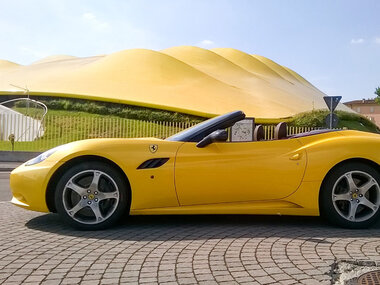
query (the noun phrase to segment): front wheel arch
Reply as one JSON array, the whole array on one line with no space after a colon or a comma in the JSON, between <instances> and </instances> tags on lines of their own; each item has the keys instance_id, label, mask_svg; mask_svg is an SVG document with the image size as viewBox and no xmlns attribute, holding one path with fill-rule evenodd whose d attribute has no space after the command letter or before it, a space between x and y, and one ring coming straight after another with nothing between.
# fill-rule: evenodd
<instances>
[{"instance_id":1,"label":"front wheel arch","mask_svg":"<svg viewBox=\"0 0 380 285\"><path fill-rule=\"evenodd\" d=\"M48 208L50 212L56 213L56 208L54 199L57 183L59 179L67 169L71 168L72 166L80 163L86 161L101 162L105 163L114 168L118 171L125 181L127 185L128 193L127 192L128 198L128 203L129 203L127 211L128 215L129 213L130 205L132 196L130 183L128 178L124 171L120 167L120 166L111 160L100 156L92 155L87 155L83 156L76 157L66 162L57 169L49 180L48 185L46 191L46 203Z\"/></svg>"}]
</instances>

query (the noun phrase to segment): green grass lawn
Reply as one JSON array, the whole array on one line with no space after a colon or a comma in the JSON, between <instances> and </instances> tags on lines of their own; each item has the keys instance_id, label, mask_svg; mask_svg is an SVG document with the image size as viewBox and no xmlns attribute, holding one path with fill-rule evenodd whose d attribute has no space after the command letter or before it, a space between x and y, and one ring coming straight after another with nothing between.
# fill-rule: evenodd
<instances>
[{"instance_id":1,"label":"green grass lawn","mask_svg":"<svg viewBox=\"0 0 380 285\"><path fill-rule=\"evenodd\" d=\"M123 118L113 115L103 115L79 111L55 110L49 110L44 120L44 136L32 142L15 142L14 151L43 151L62 144L81 139L121 137L129 138L138 137L152 137L165 138L177 132L190 126L190 123L180 122L152 122ZM328 110L316 110L311 112L301 113L291 118L275 119L256 119L256 124L273 125L285 120L290 126L313 127L324 127L324 118L328 115ZM339 111L336 111L340 120L338 128L345 128L371 132L378 132L378 128L374 124L364 117L357 114ZM40 119L43 113L41 109L37 110L16 107L14 110ZM12 150L12 144L8 141L0 141L0 150Z\"/></svg>"},{"instance_id":2,"label":"green grass lawn","mask_svg":"<svg viewBox=\"0 0 380 285\"><path fill-rule=\"evenodd\" d=\"M29 142L15 142L14 151L43 151L62 144L77 140L94 138L129 137L152 137L165 138L179 131L188 126L184 123L172 123L156 122L150 122L121 118L116 116L108 115L107 116L82 112L75 112L55 110L50 110L45 117L44 122L44 128L45 132L42 138ZM12 150L12 144L8 141L0 141L0 150ZM26 114L26 108L13 108L18 112ZM29 109L29 115L33 114L37 118L41 118L41 113L32 113Z\"/></svg>"}]
</instances>

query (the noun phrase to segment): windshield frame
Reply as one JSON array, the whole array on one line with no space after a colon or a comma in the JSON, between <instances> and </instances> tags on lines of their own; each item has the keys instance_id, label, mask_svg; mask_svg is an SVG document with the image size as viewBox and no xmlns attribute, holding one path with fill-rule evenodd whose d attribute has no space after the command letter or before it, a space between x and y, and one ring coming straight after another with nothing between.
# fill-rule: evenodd
<instances>
[{"instance_id":1,"label":"windshield frame","mask_svg":"<svg viewBox=\"0 0 380 285\"><path fill-rule=\"evenodd\" d=\"M237 122L244 119L246 115L241 111L234 111L229 113L218 116L205 121L194 126L184 130L176 134L165 139L165 140L170 141L195 142L198 142L211 133L216 130L229 128Z\"/></svg>"}]
</instances>

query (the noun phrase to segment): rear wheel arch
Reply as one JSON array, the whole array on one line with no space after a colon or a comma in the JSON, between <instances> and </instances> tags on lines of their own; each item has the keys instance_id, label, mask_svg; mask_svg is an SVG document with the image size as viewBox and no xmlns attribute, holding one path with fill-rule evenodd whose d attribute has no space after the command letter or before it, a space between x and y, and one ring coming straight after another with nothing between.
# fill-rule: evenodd
<instances>
[{"instance_id":1,"label":"rear wheel arch","mask_svg":"<svg viewBox=\"0 0 380 285\"><path fill-rule=\"evenodd\" d=\"M367 165L371 167L375 170L380 174L380 165L377 163L371 160L362 158L351 158L342 161L333 166L326 174L321 184L319 196L320 197L321 192L326 181L326 180L331 174L335 170L343 165L350 163L362 163Z\"/></svg>"},{"instance_id":2,"label":"rear wheel arch","mask_svg":"<svg viewBox=\"0 0 380 285\"><path fill-rule=\"evenodd\" d=\"M380 215L379 206L380 165L371 160L362 158L352 158L340 162L330 169L322 181L319 193L319 207L320 215L334 224L349 228L365 228L372 224ZM371 197L379 197L374 199L373 203L368 210L373 211L373 216L370 215L359 217L355 215L359 213L357 206L352 205L355 201L359 204L369 205L360 199L368 198L369 201ZM366 187L356 186L361 185L361 181L367 182L367 179L375 181L374 188L363 189ZM345 176L350 177L353 185L349 185L341 180ZM346 209L342 215L342 205L339 203L345 203ZM350 208L355 209L352 216L351 212L347 212ZM352 182L352 175L355 175L355 182ZM378 193L373 196L369 191ZM359 195L361 198L355 198ZM358 194L354 196L356 191ZM377 204L377 210L375 206ZM368 193L364 195L367 191Z\"/></svg>"},{"instance_id":3,"label":"rear wheel arch","mask_svg":"<svg viewBox=\"0 0 380 285\"><path fill-rule=\"evenodd\" d=\"M130 183L128 178L124 171L120 167L120 166L111 160L100 156L91 155L82 156L76 157L66 162L56 170L50 179L47 187L46 194L46 200L47 206L50 212L56 212L55 202L54 199L56 187L59 179L68 169L74 165L84 162L89 162L93 161L105 163L112 167L117 171L118 171L121 176L125 181L127 186L128 191L127 196L128 194L128 203L129 201L128 210L129 211L132 196Z\"/></svg>"}]
</instances>

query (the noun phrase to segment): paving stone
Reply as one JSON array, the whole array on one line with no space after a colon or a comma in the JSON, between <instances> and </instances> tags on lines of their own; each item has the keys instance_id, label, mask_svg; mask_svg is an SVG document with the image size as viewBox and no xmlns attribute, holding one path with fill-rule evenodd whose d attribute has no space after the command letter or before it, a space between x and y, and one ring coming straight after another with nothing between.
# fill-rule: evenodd
<instances>
[{"instance_id":1,"label":"paving stone","mask_svg":"<svg viewBox=\"0 0 380 285\"><path fill-rule=\"evenodd\" d=\"M32 275L28 276L25 280L24 283L33 282L35 283L40 282L47 276L44 275Z\"/></svg>"},{"instance_id":2,"label":"paving stone","mask_svg":"<svg viewBox=\"0 0 380 285\"><path fill-rule=\"evenodd\" d=\"M61 281L60 279L56 280L58 279L52 279L48 280L45 280L40 283L42 285L56 285L60 283ZM83 284L83 282L80 283Z\"/></svg>"},{"instance_id":3,"label":"paving stone","mask_svg":"<svg viewBox=\"0 0 380 285\"><path fill-rule=\"evenodd\" d=\"M369 229L358 231L352 231L332 227L317 218L279 217L242 216L182 217L129 217L126 223L106 231L82 232L70 229L54 214L35 213L18 208L6 202L0 202L0 284L120 284L236 284L331 284L330 270L335 260L340 258L370 260L380 262L380 223Z\"/></svg>"}]
</instances>

